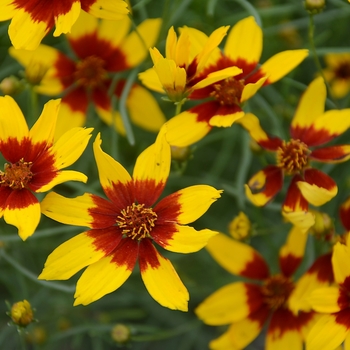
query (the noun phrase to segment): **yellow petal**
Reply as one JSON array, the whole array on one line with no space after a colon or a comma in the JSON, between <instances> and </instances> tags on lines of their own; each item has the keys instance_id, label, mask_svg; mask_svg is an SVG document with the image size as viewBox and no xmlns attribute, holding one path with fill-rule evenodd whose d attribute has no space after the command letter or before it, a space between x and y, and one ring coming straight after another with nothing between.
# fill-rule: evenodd
<instances>
[{"instance_id":1,"label":"yellow petal","mask_svg":"<svg viewBox=\"0 0 350 350\"><path fill-rule=\"evenodd\" d=\"M109 42L115 47L119 47L121 42L124 40L128 33L131 25L131 21L129 17L125 16L125 17L117 21L101 20L97 29L98 33L98 37L103 40L107 40ZM84 26L82 22L82 31ZM90 17L94 18L93 16Z\"/></svg>"},{"instance_id":2,"label":"yellow petal","mask_svg":"<svg viewBox=\"0 0 350 350\"><path fill-rule=\"evenodd\" d=\"M45 266L38 278L45 280L67 280L83 268L99 260L105 256L105 252L102 250L98 250L94 244L94 238L88 235L86 231L70 239L59 246L49 255L45 263Z\"/></svg>"},{"instance_id":3,"label":"yellow petal","mask_svg":"<svg viewBox=\"0 0 350 350\"><path fill-rule=\"evenodd\" d=\"M320 116L314 121L313 126L315 129L315 133L319 130L324 130L330 135L338 136L346 131L350 126L350 110L348 107L347 109L337 110L331 110L326 112Z\"/></svg>"},{"instance_id":4,"label":"yellow petal","mask_svg":"<svg viewBox=\"0 0 350 350\"><path fill-rule=\"evenodd\" d=\"M6 142L8 138L14 138L21 141L24 137L29 137L29 132L27 124L22 112L13 98L9 96L0 97L0 137L3 142Z\"/></svg>"},{"instance_id":5,"label":"yellow petal","mask_svg":"<svg viewBox=\"0 0 350 350\"><path fill-rule=\"evenodd\" d=\"M206 248L217 263L229 272L235 275L244 275L245 277L257 279L264 279L268 277L269 271L267 266L264 260L258 252L247 244L242 243L230 238L226 235L219 233L219 234L211 238L207 244Z\"/></svg>"},{"instance_id":6,"label":"yellow petal","mask_svg":"<svg viewBox=\"0 0 350 350\"><path fill-rule=\"evenodd\" d=\"M4 219L6 223L17 227L19 236L24 240L31 236L35 231L40 221L41 214L40 211L40 205L36 198L29 191L25 191L27 192L22 194L16 192L11 194L11 202L9 206L4 209L3 213ZM29 203L24 207L18 207L19 202L21 204L27 202ZM18 198L19 195L22 198Z\"/></svg>"},{"instance_id":7,"label":"yellow petal","mask_svg":"<svg viewBox=\"0 0 350 350\"><path fill-rule=\"evenodd\" d=\"M13 18L17 11L15 4L13 4L13 0L3 0L0 5L0 21L5 21L10 19Z\"/></svg>"},{"instance_id":8,"label":"yellow petal","mask_svg":"<svg viewBox=\"0 0 350 350\"><path fill-rule=\"evenodd\" d=\"M60 105L56 126L55 132L54 139L57 140L62 136L69 130L74 128L83 127L86 121L86 113L78 110L73 110L70 105L63 100Z\"/></svg>"},{"instance_id":9,"label":"yellow petal","mask_svg":"<svg viewBox=\"0 0 350 350\"><path fill-rule=\"evenodd\" d=\"M349 332L348 328L344 325L340 324L336 322L336 315L328 315L328 314L320 317L308 334L306 340L306 346L307 350L327 350L334 349L342 343Z\"/></svg>"},{"instance_id":10,"label":"yellow petal","mask_svg":"<svg viewBox=\"0 0 350 350\"><path fill-rule=\"evenodd\" d=\"M162 247L167 250L174 252L183 253L189 253L198 251L203 248L211 237L215 236L218 232L207 229L197 231L193 227L185 226L175 225L176 232L173 233L171 240L169 240L164 244L162 244ZM156 243L158 241L155 239Z\"/></svg>"},{"instance_id":11,"label":"yellow petal","mask_svg":"<svg viewBox=\"0 0 350 350\"><path fill-rule=\"evenodd\" d=\"M79 15L71 29L71 30L68 36L69 39L77 40L86 35L91 34L97 31L98 26L98 22L97 18L84 11L80 11ZM57 24L56 27L57 29Z\"/></svg>"},{"instance_id":12,"label":"yellow petal","mask_svg":"<svg viewBox=\"0 0 350 350\"><path fill-rule=\"evenodd\" d=\"M130 118L134 124L148 131L154 132L158 132L163 124L166 122L166 119L158 104L156 100L150 92L144 88L138 85L134 85L127 99L127 107L130 114Z\"/></svg>"},{"instance_id":13,"label":"yellow petal","mask_svg":"<svg viewBox=\"0 0 350 350\"><path fill-rule=\"evenodd\" d=\"M188 307L189 293L179 277L170 261L160 255L151 243L144 245L144 240L140 246L139 261L142 280L151 296L161 305L174 310L187 311Z\"/></svg>"},{"instance_id":14,"label":"yellow petal","mask_svg":"<svg viewBox=\"0 0 350 350\"><path fill-rule=\"evenodd\" d=\"M312 126L315 120L321 116L324 111L324 107L326 99L326 87L322 77L318 77L310 84L303 94L300 100L295 114L291 124L293 128L301 127L302 128L307 128Z\"/></svg>"},{"instance_id":15,"label":"yellow petal","mask_svg":"<svg viewBox=\"0 0 350 350\"><path fill-rule=\"evenodd\" d=\"M127 63L131 68L141 63L145 59L148 54L148 49L155 44L158 37L162 21L159 17L155 19L147 19L137 26L137 31L132 32L123 42L120 47L120 49L126 56Z\"/></svg>"},{"instance_id":16,"label":"yellow petal","mask_svg":"<svg viewBox=\"0 0 350 350\"><path fill-rule=\"evenodd\" d=\"M254 114L250 113L246 113L243 117L239 119L238 123L244 127L250 134L250 135L256 142L267 141L269 138L265 131L262 129L259 120Z\"/></svg>"},{"instance_id":17,"label":"yellow petal","mask_svg":"<svg viewBox=\"0 0 350 350\"><path fill-rule=\"evenodd\" d=\"M313 291L310 296L309 301L313 309L318 312L325 313L334 313L340 311L341 309L338 304L338 300L340 296L340 292L338 287L326 287L324 288L320 288Z\"/></svg>"},{"instance_id":18,"label":"yellow petal","mask_svg":"<svg viewBox=\"0 0 350 350\"><path fill-rule=\"evenodd\" d=\"M246 101L256 94L256 93L263 85L267 79L267 77L263 77L260 79L255 83L251 83L244 86L241 98L241 103L245 102Z\"/></svg>"},{"instance_id":19,"label":"yellow petal","mask_svg":"<svg viewBox=\"0 0 350 350\"><path fill-rule=\"evenodd\" d=\"M38 193L42 192L46 192L50 190L55 186L59 184L61 184L68 181L77 181L85 183L87 182L87 176L81 172L69 170L65 170L63 171L59 171L52 181L51 181L45 185L40 187L37 191Z\"/></svg>"},{"instance_id":20,"label":"yellow petal","mask_svg":"<svg viewBox=\"0 0 350 350\"><path fill-rule=\"evenodd\" d=\"M339 284L344 283L345 279L350 276L350 264L348 264L348 262L350 258L350 248L338 242L334 247L333 250L332 263L335 281Z\"/></svg>"},{"instance_id":21,"label":"yellow petal","mask_svg":"<svg viewBox=\"0 0 350 350\"><path fill-rule=\"evenodd\" d=\"M305 248L308 236L298 227L297 226L293 226L291 230L289 232L287 239L287 241L284 246L281 247L279 255L281 260L281 258L286 258L289 256L291 256L298 259L302 259L302 256L303 258L305 252Z\"/></svg>"},{"instance_id":22,"label":"yellow petal","mask_svg":"<svg viewBox=\"0 0 350 350\"><path fill-rule=\"evenodd\" d=\"M37 143L44 142L50 145L53 142L57 117L59 111L61 99L56 100L51 100L45 104L42 112L39 118L33 126L30 131L30 137L33 143Z\"/></svg>"},{"instance_id":23,"label":"yellow petal","mask_svg":"<svg viewBox=\"0 0 350 350\"><path fill-rule=\"evenodd\" d=\"M326 203L336 196L338 192L338 190L337 186L334 187L330 189L323 188L318 186L314 184L310 184L306 182L302 181L297 181L297 185L304 198L310 203L315 206L320 206Z\"/></svg>"},{"instance_id":24,"label":"yellow petal","mask_svg":"<svg viewBox=\"0 0 350 350\"><path fill-rule=\"evenodd\" d=\"M277 81L286 75L303 61L308 55L308 50L303 49L299 50L289 50L281 52L273 56L269 59L263 64L262 63L261 69L264 75L268 77L268 82L269 84L273 83Z\"/></svg>"},{"instance_id":25,"label":"yellow petal","mask_svg":"<svg viewBox=\"0 0 350 350\"><path fill-rule=\"evenodd\" d=\"M217 82L224 79L231 77L233 77L243 72L240 68L233 66L234 67L229 67L210 73L203 79L193 86L192 89L200 89Z\"/></svg>"},{"instance_id":26,"label":"yellow petal","mask_svg":"<svg viewBox=\"0 0 350 350\"><path fill-rule=\"evenodd\" d=\"M56 221L66 224L79 226L92 227L92 223L93 219L88 210L96 206L93 201L91 195L86 193L84 195L73 198L67 198L60 195L54 192L50 192L41 202L41 212L46 216Z\"/></svg>"},{"instance_id":27,"label":"yellow petal","mask_svg":"<svg viewBox=\"0 0 350 350\"><path fill-rule=\"evenodd\" d=\"M195 312L200 319L205 323L209 325L223 325L239 321L245 319L251 312L248 302L247 289L244 282L235 282L222 287L207 298L195 309Z\"/></svg>"},{"instance_id":28,"label":"yellow petal","mask_svg":"<svg viewBox=\"0 0 350 350\"><path fill-rule=\"evenodd\" d=\"M261 29L255 21L254 17L250 16L238 22L231 30L226 41L224 49L225 54L229 57L234 60L240 59L244 59L248 63L258 63L261 55L263 42L263 34Z\"/></svg>"},{"instance_id":29,"label":"yellow petal","mask_svg":"<svg viewBox=\"0 0 350 350\"><path fill-rule=\"evenodd\" d=\"M201 140L204 136L208 134L212 127L206 122L197 121L198 114L185 111L176 116L171 119L165 124L168 130L166 137L170 145L180 147L186 147L191 145Z\"/></svg>"},{"instance_id":30,"label":"yellow petal","mask_svg":"<svg viewBox=\"0 0 350 350\"><path fill-rule=\"evenodd\" d=\"M136 180L146 181L147 180L154 180L156 186L159 184L165 184L169 175L171 162L171 153L170 146L167 141L165 136L166 132L166 126L163 126L160 131L154 144L150 146L139 155L136 161L133 173L133 179Z\"/></svg>"},{"instance_id":31,"label":"yellow petal","mask_svg":"<svg viewBox=\"0 0 350 350\"><path fill-rule=\"evenodd\" d=\"M203 69L206 64L208 59L212 53L217 47L219 45L226 34L229 28L229 26L222 26L213 31L210 35L202 50L198 55L196 58L198 64L197 68L197 72L199 72Z\"/></svg>"},{"instance_id":32,"label":"yellow petal","mask_svg":"<svg viewBox=\"0 0 350 350\"><path fill-rule=\"evenodd\" d=\"M101 119L104 122L108 125L113 125L116 131L120 134L124 136L126 135L125 129L123 123L120 113L116 110L112 111L112 109L111 108L107 109L101 108L96 105L95 104L95 109L98 115Z\"/></svg>"},{"instance_id":33,"label":"yellow petal","mask_svg":"<svg viewBox=\"0 0 350 350\"><path fill-rule=\"evenodd\" d=\"M118 20L123 19L125 15L129 13L128 7L126 1L122 0L116 0L112 1L106 0L95 0L89 7L86 11L96 17L105 19L110 20Z\"/></svg>"},{"instance_id":34,"label":"yellow petal","mask_svg":"<svg viewBox=\"0 0 350 350\"><path fill-rule=\"evenodd\" d=\"M59 36L63 33L65 34L71 31L71 29L73 25L76 21L81 11L81 5L80 1L77 1L73 2L71 7L69 11L64 14L60 14L59 16L55 17L55 22L56 28L53 34L55 37Z\"/></svg>"},{"instance_id":35,"label":"yellow petal","mask_svg":"<svg viewBox=\"0 0 350 350\"><path fill-rule=\"evenodd\" d=\"M151 68L143 72L139 73L138 77L142 83L144 85L151 90L161 93L165 93L164 89L156 70L153 68Z\"/></svg>"},{"instance_id":36,"label":"yellow petal","mask_svg":"<svg viewBox=\"0 0 350 350\"><path fill-rule=\"evenodd\" d=\"M40 43L43 38L48 32L51 28L48 28L46 22L38 21L33 20L30 14L23 9L17 11L10 24L8 32L11 40L12 45L17 49L34 50L38 47Z\"/></svg>"},{"instance_id":37,"label":"yellow petal","mask_svg":"<svg viewBox=\"0 0 350 350\"><path fill-rule=\"evenodd\" d=\"M301 232L306 233L309 229L309 228L315 224L315 218L314 214L308 211L291 211L283 210L282 213L283 217L301 230Z\"/></svg>"},{"instance_id":38,"label":"yellow petal","mask_svg":"<svg viewBox=\"0 0 350 350\"><path fill-rule=\"evenodd\" d=\"M85 305L89 304L116 290L126 281L132 272L132 269L129 269L127 265L118 265L113 262L113 255L103 258L89 266L84 272L78 281L75 296L74 294L75 299L74 306L82 304Z\"/></svg>"},{"instance_id":39,"label":"yellow petal","mask_svg":"<svg viewBox=\"0 0 350 350\"><path fill-rule=\"evenodd\" d=\"M95 157L98 169L100 181L103 188L111 188L114 182L116 184L121 183L125 185L131 181L131 178L129 174L123 166L106 153L102 151L101 146L102 141L99 133L96 138L93 147Z\"/></svg>"},{"instance_id":40,"label":"yellow petal","mask_svg":"<svg viewBox=\"0 0 350 350\"><path fill-rule=\"evenodd\" d=\"M298 330L288 330L288 329L283 332L279 329L274 332L267 332L266 343L266 348L270 350L290 349L297 350L303 350L303 345L302 336Z\"/></svg>"},{"instance_id":41,"label":"yellow petal","mask_svg":"<svg viewBox=\"0 0 350 350\"><path fill-rule=\"evenodd\" d=\"M55 155L55 166L59 169L64 168L74 163L81 155L85 149L91 137L91 133L94 128L72 128L64 134L57 140L53 146L52 150Z\"/></svg>"},{"instance_id":42,"label":"yellow petal","mask_svg":"<svg viewBox=\"0 0 350 350\"><path fill-rule=\"evenodd\" d=\"M228 127L232 126L232 124L244 116L246 114L242 111L236 112L231 114L221 115L219 115L220 109L217 111L218 115L215 115L210 119L209 124L210 126L223 127Z\"/></svg>"},{"instance_id":43,"label":"yellow petal","mask_svg":"<svg viewBox=\"0 0 350 350\"><path fill-rule=\"evenodd\" d=\"M214 187L206 185L194 185L178 191L171 195L171 197L174 196L174 199L177 200L181 207L180 212L177 218L177 222L181 224L187 224L192 222L196 220L202 216L217 199L221 197L222 190L216 190Z\"/></svg>"}]
</instances>

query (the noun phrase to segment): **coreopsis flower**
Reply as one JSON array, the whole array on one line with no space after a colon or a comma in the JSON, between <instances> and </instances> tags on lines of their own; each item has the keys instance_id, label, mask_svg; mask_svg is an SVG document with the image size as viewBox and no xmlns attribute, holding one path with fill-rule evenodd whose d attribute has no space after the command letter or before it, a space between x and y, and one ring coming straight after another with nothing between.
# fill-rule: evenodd
<instances>
[{"instance_id":1,"label":"coreopsis flower","mask_svg":"<svg viewBox=\"0 0 350 350\"><path fill-rule=\"evenodd\" d=\"M350 197L340 206L339 211L340 220L345 230L345 233L338 235L334 235L333 228L331 228L332 234L328 235L329 229L328 219L326 217L326 235L322 234L321 237L323 240L325 238L331 244L328 252L318 257L307 271L300 279L297 286L293 292L290 299L290 308L296 313L301 310L306 311L312 310L312 308L310 296L312 292L320 288L328 287L334 283L334 275L332 265L333 246L339 243L344 244L349 240L348 233L350 230ZM314 233L318 226L324 226L318 224L316 219L316 222L314 226L310 228L309 233ZM313 235L318 238L320 235Z\"/></svg>"},{"instance_id":2,"label":"coreopsis flower","mask_svg":"<svg viewBox=\"0 0 350 350\"><path fill-rule=\"evenodd\" d=\"M254 249L248 245L234 240L223 234L219 234L209 240L207 247L208 251L217 262L230 273L241 276L250 280L246 282L237 282L231 283L219 289L201 303L195 311L198 317L205 323L209 325L229 325L228 330L221 336L209 344L210 349L218 350L227 349L243 349L257 337L266 323L268 323L265 349L301 349L304 341L304 333L314 320L315 312L301 312L294 314L289 307L289 298L295 286L292 276L302 260L307 236L301 232L298 228L294 227L290 232L287 243L281 248L279 256L280 273L272 275L264 258Z\"/></svg>"},{"instance_id":3,"label":"coreopsis flower","mask_svg":"<svg viewBox=\"0 0 350 350\"><path fill-rule=\"evenodd\" d=\"M350 311L349 302L350 288L349 284L350 278L350 250L349 243L350 237L348 234L346 245L339 242L333 247L332 264L335 282L338 284L314 290L309 298L312 308L316 311L323 314L320 318L314 325L307 336L306 347L307 350L331 350L336 349L339 345L345 341L344 348L348 350L350 342Z\"/></svg>"},{"instance_id":4,"label":"coreopsis flower","mask_svg":"<svg viewBox=\"0 0 350 350\"><path fill-rule=\"evenodd\" d=\"M62 104L58 121L56 138L71 127L85 125L89 101L92 100L97 113L103 121L110 125L114 125L119 132L125 135L125 132L119 112L112 110L111 93L119 99L125 84L125 80L121 79L113 86L113 74L135 67L142 62L147 55L149 46L153 45L158 36L161 23L161 19L147 19L138 26L137 30L128 34L132 20L126 17L119 21L103 20L99 22L95 17L83 12L73 26L71 32L67 37L71 48L76 58L72 58L52 47L41 45L34 51L18 50L10 47L10 54L22 64L28 70L31 65L41 65L46 72L35 89L38 93L53 96L63 93ZM137 84L134 84L127 99L126 105L129 111L131 120L139 126L156 133L165 121L165 118L154 98L149 91Z\"/></svg>"},{"instance_id":5,"label":"coreopsis flower","mask_svg":"<svg viewBox=\"0 0 350 350\"><path fill-rule=\"evenodd\" d=\"M337 194L338 188L334 180L326 174L311 166L311 161L330 163L345 162L350 156L350 145L335 145L326 147L322 146L348 129L350 125L350 109L323 111L326 98L326 88L323 80L320 76L312 82L302 96L291 124L290 130L291 138L285 141L277 137L268 135L261 127L258 118L252 114L247 114L238 122L249 131L252 138L263 148L276 154L276 164L267 166L252 177L246 186L246 195L256 206L262 206L266 204L282 189L285 175L292 177L282 209L283 215L294 224L299 226L305 231L314 224L314 216L308 209L309 203L315 206L320 206L332 199Z\"/></svg>"},{"instance_id":6,"label":"coreopsis flower","mask_svg":"<svg viewBox=\"0 0 350 350\"><path fill-rule=\"evenodd\" d=\"M336 98L341 98L348 94L350 90L350 53L341 53L339 54L328 54L324 56L326 67L323 71L323 73L330 86L330 90L332 95Z\"/></svg>"},{"instance_id":7,"label":"coreopsis flower","mask_svg":"<svg viewBox=\"0 0 350 350\"><path fill-rule=\"evenodd\" d=\"M235 67L224 70L219 70L207 77L197 84L192 83L202 71L219 53L218 46L226 34L229 26L224 26L217 29L208 37L201 31L187 27L181 28L181 32L178 39L173 26L169 29L166 41L166 53L165 57L155 48L149 49L154 66L146 71L139 74L139 77L143 84L152 90L167 94L170 101L181 103L186 99L191 92L212 83L233 75L239 74L241 70Z\"/></svg>"},{"instance_id":8,"label":"coreopsis flower","mask_svg":"<svg viewBox=\"0 0 350 350\"><path fill-rule=\"evenodd\" d=\"M102 187L108 199L87 193L77 198L69 199L52 192L43 199L43 213L53 219L63 223L89 227L91 229L76 236L62 244L51 253L39 278L49 280L63 280L69 278L83 268L88 266L79 279L77 285L74 305L88 304L119 288L131 274L137 260L143 281L150 295L160 304L171 309L187 310L188 292L178 276L170 261L159 253L153 243L156 243L165 249L174 252L188 253L200 250L216 232L206 229L198 231L187 225L203 215L214 201L219 198L221 192L210 186L202 185L188 187L165 197L155 204L164 189L169 173L171 160L170 147L165 139L163 127L160 132L155 143L148 148L137 158L132 178L121 164L102 151L100 135L96 138L93 148Z\"/></svg>"},{"instance_id":9,"label":"coreopsis flower","mask_svg":"<svg viewBox=\"0 0 350 350\"><path fill-rule=\"evenodd\" d=\"M60 0L53 0L48 3L43 0L23 1L25 0L2 0L0 4L0 21L11 20L8 31L13 46L18 49L22 49L33 50L37 48L41 41L48 32L55 27L54 36L59 36L63 33L68 33L81 12L85 11L97 17L112 20L120 19L129 13L127 3L123 0L70 0L63 2Z\"/></svg>"},{"instance_id":10,"label":"coreopsis flower","mask_svg":"<svg viewBox=\"0 0 350 350\"><path fill-rule=\"evenodd\" d=\"M308 54L308 50L289 50L278 53L260 65L259 63L263 45L263 37L262 30L255 21L253 17L248 17L235 24L228 36L222 53L215 53L215 57L210 57L210 64L205 66L203 70L194 78L191 84L198 87L187 97L192 100L204 100L206 101L181 113L168 121L168 140L171 145L183 147L194 143L202 138L214 127L230 127L233 123L244 115L243 108L244 103L252 97L261 87L274 83L283 77L303 61ZM210 81L208 77L219 77L218 72L227 72L234 67L241 72ZM205 86L200 86L201 82L205 82Z\"/></svg>"},{"instance_id":11,"label":"coreopsis flower","mask_svg":"<svg viewBox=\"0 0 350 350\"><path fill-rule=\"evenodd\" d=\"M31 129L29 130L24 116L15 101L10 96L0 97L0 151L6 162L3 171L0 171L0 215L7 223L17 227L19 236L24 240L33 234L40 220L41 214L41 205L34 193L46 192L56 185L72 180L86 182L87 176L76 171L62 169L74 163L84 151L91 136L90 134L93 129L73 128L56 141L54 141L55 126L60 105L60 100L52 100L45 104L42 114Z\"/></svg>"}]
</instances>

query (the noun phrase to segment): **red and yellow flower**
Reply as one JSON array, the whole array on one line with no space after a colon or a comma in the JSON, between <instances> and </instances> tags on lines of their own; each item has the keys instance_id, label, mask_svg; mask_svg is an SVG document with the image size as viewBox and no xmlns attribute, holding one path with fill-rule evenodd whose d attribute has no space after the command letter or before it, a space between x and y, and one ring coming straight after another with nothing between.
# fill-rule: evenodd
<instances>
[{"instance_id":1,"label":"red and yellow flower","mask_svg":"<svg viewBox=\"0 0 350 350\"><path fill-rule=\"evenodd\" d=\"M0 97L0 151L6 162L3 171L0 171L0 215L7 223L17 227L20 237L24 240L33 234L40 220L41 214L41 208L40 203L33 193L45 192L51 189L56 185L68 181L79 181L86 182L87 177L80 172L69 170L60 170L74 163L80 156L85 149L90 138L92 129L72 128L54 143L54 137L55 127L60 104L60 100L51 100L44 107L42 114L31 129L29 130L24 116L15 101L10 96Z\"/></svg>"},{"instance_id":2,"label":"red and yellow flower","mask_svg":"<svg viewBox=\"0 0 350 350\"><path fill-rule=\"evenodd\" d=\"M209 325L229 325L228 330L221 336L210 343L210 349L218 350L229 349L243 349L257 337L266 322L269 322L266 339L265 349L301 349L304 341L304 335L306 331L314 321L315 312L301 312L294 314L289 307L289 298L295 286L292 276L302 260L307 237L295 226L290 232L287 243L280 249L279 262L281 273L273 275L269 273L269 268L265 260L258 252L248 245L234 240L223 234L219 234L209 240L207 247L208 251L217 262L230 273L241 276L250 280L246 282L236 282L226 285L215 292L200 304L195 311L199 318Z\"/></svg>"},{"instance_id":3,"label":"red and yellow flower","mask_svg":"<svg viewBox=\"0 0 350 350\"><path fill-rule=\"evenodd\" d=\"M121 164L102 151L100 135L96 138L93 147L101 184L108 200L92 194L87 193L77 198L69 199L52 192L43 199L43 214L62 223L89 227L90 229L65 242L53 251L48 258L43 271L39 278L50 280L63 280L69 278L83 268L88 266L79 279L75 295L75 305L81 304L86 305L114 291L122 285L130 275L138 259L142 279L148 291L153 298L165 307L187 311L188 293L169 260L161 255L154 246L154 242L168 251L186 253L197 251L206 245L208 239L217 233L207 229L198 231L187 225L202 216L216 199L220 197L221 192L208 185L199 185L186 188L167 196L155 204L163 190L169 174L171 161L170 147L165 138L163 128L160 132L155 143L145 150L137 159L132 178Z\"/></svg>"},{"instance_id":4,"label":"red and yellow flower","mask_svg":"<svg viewBox=\"0 0 350 350\"><path fill-rule=\"evenodd\" d=\"M253 17L247 17L236 24L228 35L223 52L213 51L205 67L191 80L190 85L196 87L187 97L192 100L209 100L181 113L173 118L168 123L168 140L171 145L182 147L190 145L204 137L213 127L230 127L233 123L244 115L243 104L253 96L261 87L274 83L286 75L308 56L308 50L289 50L278 53L261 65L259 63L263 45L263 37L262 30L255 21ZM195 29L188 29L193 36L200 39ZM234 74L228 75L234 67ZM187 130L184 136L183 130ZM225 77L223 73L227 73Z\"/></svg>"},{"instance_id":5,"label":"red and yellow flower","mask_svg":"<svg viewBox=\"0 0 350 350\"><path fill-rule=\"evenodd\" d=\"M58 36L64 33L68 33L81 12L85 11L97 17L112 20L120 19L129 13L127 3L123 0L65 0L67 1L55 0L48 1L42 0L34 0L30 1L24 0L2 0L0 6L0 21L11 20L8 32L13 46L18 49L23 49L32 50L36 49L45 35L55 26L54 36Z\"/></svg>"},{"instance_id":6,"label":"red and yellow flower","mask_svg":"<svg viewBox=\"0 0 350 350\"><path fill-rule=\"evenodd\" d=\"M330 86L330 91L332 95L336 98L341 98L348 94L350 90L350 53L342 53L340 54L329 54L325 55L324 59L327 66L323 71L323 73Z\"/></svg>"},{"instance_id":7,"label":"red and yellow flower","mask_svg":"<svg viewBox=\"0 0 350 350\"><path fill-rule=\"evenodd\" d=\"M113 88L114 81L112 75L134 67L141 63L147 55L148 49L157 39L161 23L161 19L149 19L140 24L135 31L128 34L132 20L126 17L119 21L98 20L89 14L82 13L72 28L71 32L67 37L73 52L77 59L73 59L52 47L40 45L36 51L31 51L10 49L10 54L28 69L33 63L47 69L39 85L35 86L35 90L39 93L51 96L63 93L62 105L58 121L57 136L71 127L85 125L89 101L92 100L97 113L103 121L110 125L114 125L118 131L124 134L125 132L120 114L112 109L111 94L119 98L125 85L125 79L120 79ZM166 120L157 103L149 91L137 84L133 84L126 103L132 121L137 125L153 132L157 132Z\"/></svg>"},{"instance_id":8,"label":"red and yellow flower","mask_svg":"<svg viewBox=\"0 0 350 350\"><path fill-rule=\"evenodd\" d=\"M192 28L184 27L180 29L179 39L173 27L169 28L166 44L166 53L165 57L155 48L149 49L154 66L138 75L143 84L150 89L158 92L167 94L170 101L181 103L195 90L217 81L233 75L239 74L241 70L235 67L216 72L211 75L206 77L196 84L193 83L201 73L205 67L211 63L215 57L221 53L217 47L225 36L229 26L224 26L217 29L208 37L202 32Z\"/></svg>"},{"instance_id":9,"label":"red and yellow flower","mask_svg":"<svg viewBox=\"0 0 350 350\"><path fill-rule=\"evenodd\" d=\"M320 288L312 292L309 300L312 308L318 312L323 314L310 331L307 338L306 347L307 350L334 350L344 342L344 348L348 349L350 345L350 309L349 305L350 285L350 237L348 234L346 245L339 242L333 247L332 264L336 285Z\"/></svg>"},{"instance_id":10,"label":"red and yellow flower","mask_svg":"<svg viewBox=\"0 0 350 350\"><path fill-rule=\"evenodd\" d=\"M299 226L305 231L314 224L314 216L308 209L309 203L315 206L320 206L332 199L337 193L338 189L335 181L326 174L310 165L311 161L330 163L336 163L343 162L350 158L350 145L339 145L324 147L319 147L332 140L347 130L350 125L350 109L323 111L326 98L326 88L322 78L317 78L309 86L301 98L290 128L291 140L285 141L279 138L270 136L261 128L258 118L252 114L247 114L238 122L249 131L252 138L265 150L275 152L276 156L276 164L267 166L252 177L246 186L246 195L256 206L262 206L268 203L282 188L285 174L292 177L282 209L284 216L294 224Z\"/></svg>"}]
</instances>

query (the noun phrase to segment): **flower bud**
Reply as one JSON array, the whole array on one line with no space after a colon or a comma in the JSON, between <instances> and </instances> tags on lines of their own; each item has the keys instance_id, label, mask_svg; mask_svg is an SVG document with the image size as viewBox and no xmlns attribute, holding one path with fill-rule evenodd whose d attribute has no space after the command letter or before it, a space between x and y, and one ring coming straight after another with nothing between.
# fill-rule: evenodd
<instances>
[{"instance_id":1,"label":"flower bud","mask_svg":"<svg viewBox=\"0 0 350 350\"><path fill-rule=\"evenodd\" d=\"M122 324L117 324L112 328L111 332L111 336L114 341L118 343L126 343L130 338L131 333L129 327L126 326Z\"/></svg>"},{"instance_id":2,"label":"flower bud","mask_svg":"<svg viewBox=\"0 0 350 350\"><path fill-rule=\"evenodd\" d=\"M229 224L229 232L232 237L237 240L244 240L248 238L250 236L251 232L251 223L248 217L242 212L240 212Z\"/></svg>"},{"instance_id":3,"label":"flower bud","mask_svg":"<svg viewBox=\"0 0 350 350\"><path fill-rule=\"evenodd\" d=\"M11 307L10 316L13 322L17 325L22 327L26 327L28 325L32 322L33 322L33 311L30 304L27 300L23 300L16 303Z\"/></svg>"},{"instance_id":4,"label":"flower bud","mask_svg":"<svg viewBox=\"0 0 350 350\"><path fill-rule=\"evenodd\" d=\"M307 11L312 15L318 14L318 13L322 12L325 6L325 0L305 0L304 2L304 6Z\"/></svg>"},{"instance_id":5,"label":"flower bud","mask_svg":"<svg viewBox=\"0 0 350 350\"><path fill-rule=\"evenodd\" d=\"M0 91L5 95L13 95L19 92L23 89L23 86L19 79L14 76L10 76L3 79L0 84Z\"/></svg>"},{"instance_id":6,"label":"flower bud","mask_svg":"<svg viewBox=\"0 0 350 350\"><path fill-rule=\"evenodd\" d=\"M333 237L335 231L333 222L329 216L328 214L322 212L316 211L312 211L314 215L315 219L315 224L309 229L309 233L314 235L316 238L328 241L330 241Z\"/></svg>"}]
</instances>

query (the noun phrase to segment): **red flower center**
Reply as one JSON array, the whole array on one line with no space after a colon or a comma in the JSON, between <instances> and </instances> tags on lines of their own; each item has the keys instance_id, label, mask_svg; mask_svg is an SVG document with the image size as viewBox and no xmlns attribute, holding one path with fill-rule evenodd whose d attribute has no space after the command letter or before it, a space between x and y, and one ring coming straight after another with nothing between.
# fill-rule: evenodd
<instances>
[{"instance_id":1,"label":"red flower center","mask_svg":"<svg viewBox=\"0 0 350 350\"><path fill-rule=\"evenodd\" d=\"M306 144L298 140L291 139L288 143L284 141L281 147L277 151L277 165L281 168L288 174L292 174L297 173L304 169L308 165L309 161L308 156L310 152Z\"/></svg>"},{"instance_id":2,"label":"red flower center","mask_svg":"<svg viewBox=\"0 0 350 350\"><path fill-rule=\"evenodd\" d=\"M76 70L74 74L75 80L78 84L82 85L89 88L94 88L97 86L101 85L104 80L105 80L107 76L107 72L104 68L105 62L104 60L96 56L90 56L79 62L76 65Z\"/></svg>"},{"instance_id":3,"label":"red flower center","mask_svg":"<svg viewBox=\"0 0 350 350\"><path fill-rule=\"evenodd\" d=\"M285 277L281 275L276 275L270 277L266 280L264 284L261 288L261 291L263 295L265 304L271 309L275 310L283 306L286 302L291 293L294 288L294 283L290 279Z\"/></svg>"},{"instance_id":4,"label":"red flower center","mask_svg":"<svg viewBox=\"0 0 350 350\"><path fill-rule=\"evenodd\" d=\"M335 70L335 74L338 78L346 80L350 79L350 62L342 62Z\"/></svg>"},{"instance_id":5,"label":"red flower center","mask_svg":"<svg viewBox=\"0 0 350 350\"><path fill-rule=\"evenodd\" d=\"M150 208L144 208L144 204L137 204L133 203L131 206L127 206L127 208L122 210L116 221L117 225L122 229L122 233L127 236L133 239L141 240L143 238L150 237L150 233L155 225L155 221L157 220L157 214Z\"/></svg>"},{"instance_id":6,"label":"red flower center","mask_svg":"<svg viewBox=\"0 0 350 350\"><path fill-rule=\"evenodd\" d=\"M13 190L17 190L25 188L32 178L33 174L31 171L32 162L25 162L22 157L17 163L11 164L5 164L4 172L0 171L0 182L1 186L6 186L12 188Z\"/></svg>"},{"instance_id":7,"label":"red flower center","mask_svg":"<svg viewBox=\"0 0 350 350\"><path fill-rule=\"evenodd\" d=\"M244 88L244 80L237 80L232 77L225 79L218 83L213 84L214 90L210 95L214 97L222 105L226 105L230 106L235 105L239 105L241 100L241 96Z\"/></svg>"}]
</instances>

